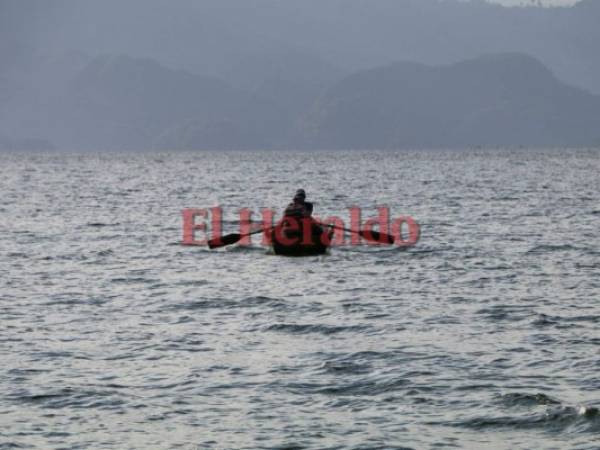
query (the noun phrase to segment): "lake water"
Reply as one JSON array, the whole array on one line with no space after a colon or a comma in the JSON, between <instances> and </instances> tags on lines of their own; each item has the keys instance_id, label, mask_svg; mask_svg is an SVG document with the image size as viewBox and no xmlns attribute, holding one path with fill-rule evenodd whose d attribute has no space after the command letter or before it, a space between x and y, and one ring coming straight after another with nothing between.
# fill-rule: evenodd
<instances>
[{"instance_id":1,"label":"lake water","mask_svg":"<svg viewBox=\"0 0 600 450\"><path fill-rule=\"evenodd\" d=\"M464 151L115 154L0 154L0 449L293 449L314 448L325 449L600 449L600 238L600 154L599 150ZM237 209L283 208L300 186L307 191L318 215L348 217L348 207L357 205L367 218L378 205L388 205L393 216L412 215L422 227L420 244L408 250L370 246L333 248L328 256L295 258L276 257L259 245L212 250L182 246L182 208L224 207L226 232L235 231Z\"/></svg>"}]
</instances>

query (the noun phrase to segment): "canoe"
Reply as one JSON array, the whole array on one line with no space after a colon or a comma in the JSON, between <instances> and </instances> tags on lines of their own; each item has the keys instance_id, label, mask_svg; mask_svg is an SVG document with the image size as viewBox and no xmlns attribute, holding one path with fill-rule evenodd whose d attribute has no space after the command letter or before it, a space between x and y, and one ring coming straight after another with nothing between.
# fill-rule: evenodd
<instances>
[{"instance_id":1,"label":"canoe","mask_svg":"<svg viewBox=\"0 0 600 450\"><path fill-rule=\"evenodd\" d=\"M309 223L298 222L298 228L289 227L285 220L281 220L271 232L271 243L274 253L278 255L295 257L312 256L321 255L326 253L332 238L334 231L333 229L325 229L313 221ZM304 226L311 226L310 234L304 235Z\"/></svg>"}]
</instances>

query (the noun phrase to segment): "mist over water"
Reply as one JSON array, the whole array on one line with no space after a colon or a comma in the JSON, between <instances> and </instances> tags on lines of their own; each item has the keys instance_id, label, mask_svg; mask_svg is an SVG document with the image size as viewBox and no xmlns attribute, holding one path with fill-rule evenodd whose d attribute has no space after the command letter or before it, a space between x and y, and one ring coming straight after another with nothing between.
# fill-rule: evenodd
<instances>
[{"instance_id":1,"label":"mist over water","mask_svg":"<svg viewBox=\"0 0 600 450\"><path fill-rule=\"evenodd\" d=\"M395 448L594 449L600 432L598 358L600 307L599 156L597 150L464 151L383 152L92 154L0 154L0 361L0 448L103 448L107 449L172 448ZM318 215L348 217L348 207L361 206L367 218L377 205L389 205L393 215L411 214L422 226L421 243L409 250L369 246L333 248L328 256L293 259L274 256L259 245L218 250L180 246L182 208L223 206L227 233L235 229L238 208L284 207L297 187L306 189Z\"/></svg>"}]
</instances>

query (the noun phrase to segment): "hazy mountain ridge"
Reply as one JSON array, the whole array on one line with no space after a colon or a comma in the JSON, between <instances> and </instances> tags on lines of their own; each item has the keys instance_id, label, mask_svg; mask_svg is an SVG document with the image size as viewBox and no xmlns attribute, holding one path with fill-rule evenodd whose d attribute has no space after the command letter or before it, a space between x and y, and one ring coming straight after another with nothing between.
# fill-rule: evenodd
<instances>
[{"instance_id":1,"label":"hazy mountain ridge","mask_svg":"<svg viewBox=\"0 0 600 450\"><path fill-rule=\"evenodd\" d=\"M435 0L307 0L300 2L217 0L165 2L158 0L126 0L82 1L0 0L0 121L0 134L7 143L30 137L46 139L60 148L100 150L104 149L362 147L465 145L586 145L598 142L597 97L573 86L585 86L600 93L600 57L596 49L600 38L600 1L585 0L570 8L507 8L479 1ZM120 15L107 14L119 7Z\"/></svg>"},{"instance_id":2,"label":"hazy mountain ridge","mask_svg":"<svg viewBox=\"0 0 600 450\"><path fill-rule=\"evenodd\" d=\"M470 146L475 145L492 146L501 145L516 146L591 145L600 141L600 97L562 83L536 59L519 54L488 55L446 66L430 66L413 63L401 63L357 73L343 80L327 92L317 103L303 122L308 147L339 148L380 148Z\"/></svg>"},{"instance_id":3,"label":"hazy mountain ridge","mask_svg":"<svg viewBox=\"0 0 600 450\"><path fill-rule=\"evenodd\" d=\"M75 77L71 90L67 93L68 103L78 115L70 120L83 121L86 131L77 145L84 145L87 133L93 143L103 142L109 147L124 144L138 148L147 148L160 131L192 118L207 120L214 115L221 116L237 108L243 97L242 93L218 79L170 69L149 58L133 58L121 56L104 56L96 58ZM99 130L94 130L94 124L100 124Z\"/></svg>"},{"instance_id":4,"label":"hazy mountain ridge","mask_svg":"<svg viewBox=\"0 0 600 450\"><path fill-rule=\"evenodd\" d=\"M299 66L284 60L295 53L292 60L300 60L303 53L307 59L350 72L388 64L401 59L435 64L448 63L488 53L521 52L535 56L567 83L600 93L600 57L596 48L600 38L600 1L584 0L572 7L545 8L537 7L505 7L480 0L305 0L298 2L271 0L180 0L173 2L158 0L104 0L100 2L85 0L1 0L0 37L6 34L48 54L57 48L78 50L91 55L105 53L137 55L151 57L168 66L227 79L236 68L249 66L243 62L263 60L283 70L284 78L294 76ZM274 59L263 55L281 55Z\"/></svg>"},{"instance_id":5,"label":"hazy mountain ridge","mask_svg":"<svg viewBox=\"0 0 600 450\"><path fill-rule=\"evenodd\" d=\"M402 62L355 73L329 85L273 80L250 92L234 87L219 79L167 68L152 59L110 55L94 58L51 96L32 99L29 107L36 110L19 112L31 119L30 136L42 136L61 148L89 150L158 149L354 148L379 148L518 145L544 146L563 145L590 145L600 142L600 97L562 83L538 60L526 55L512 53L487 55L448 65L434 66L411 62Z\"/></svg>"},{"instance_id":6,"label":"hazy mountain ridge","mask_svg":"<svg viewBox=\"0 0 600 450\"><path fill-rule=\"evenodd\" d=\"M169 69L149 58L132 58L121 55L98 57L75 77L72 91L67 94L68 101L77 113L70 121L87 120L82 126L86 131L74 145L85 145L86 136L91 136L90 143L104 142L104 146L126 146L138 148L270 148L287 145L294 121L306 111L322 88L311 80L304 83L279 80L267 81L252 91L237 88L217 78L191 74L185 71ZM95 131L89 126L101 125Z\"/></svg>"}]
</instances>

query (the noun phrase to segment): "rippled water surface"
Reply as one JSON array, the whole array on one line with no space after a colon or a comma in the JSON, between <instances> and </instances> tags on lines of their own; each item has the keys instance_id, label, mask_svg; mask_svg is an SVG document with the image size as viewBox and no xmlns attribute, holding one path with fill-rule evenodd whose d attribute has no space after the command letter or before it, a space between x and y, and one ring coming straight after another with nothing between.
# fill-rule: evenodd
<instances>
[{"instance_id":1,"label":"rippled water surface","mask_svg":"<svg viewBox=\"0 0 600 450\"><path fill-rule=\"evenodd\" d=\"M0 154L0 449L170 449L341 448L600 449L600 204L600 162L598 150L530 151L496 151L365 153L199 153L86 155ZM420 244L408 250L367 246L334 248L328 256L293 259L274 256L259 245L218 250L182 246L182 208L224 206L226 231L234 231L237 208L284 207L297 187L306 188L318 214L348 216L347 207L361 205L367 218L377 205L389 205L394 215L410 214L423 226Z\"/></svg>"}]
</instances>

